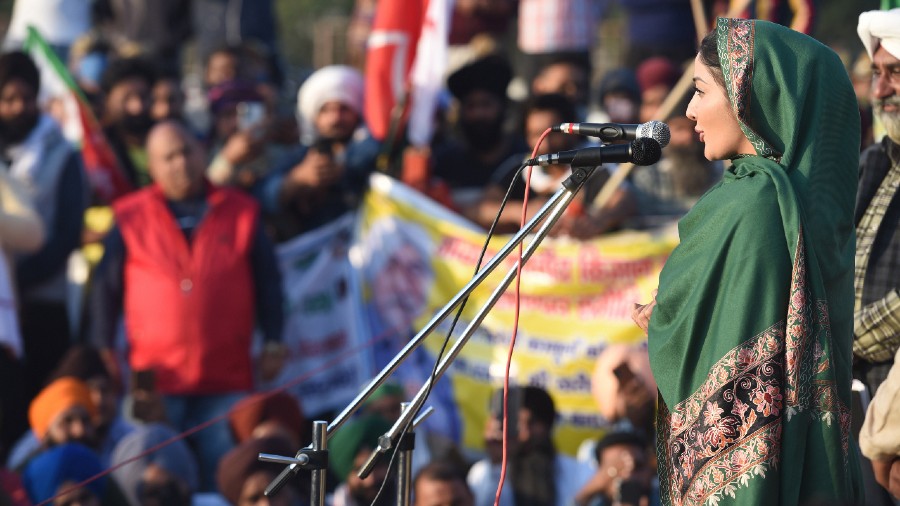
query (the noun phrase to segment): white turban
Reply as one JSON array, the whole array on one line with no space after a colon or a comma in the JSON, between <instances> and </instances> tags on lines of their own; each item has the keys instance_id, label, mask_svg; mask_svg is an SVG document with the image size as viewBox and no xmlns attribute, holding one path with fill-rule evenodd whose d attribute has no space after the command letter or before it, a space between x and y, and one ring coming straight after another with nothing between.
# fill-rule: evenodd
<instances>
[{"instance_id":1,"label":"white turban","mask_svg":"<svg viewBox=\"0 0 900 506\"><path fill-rule=\"evenodd\" d=\"M871 60L879 45L883 46L888 53L895 57L900 58L900 8L883 11L868 11L860 14L857 32Z\"/></svg>"},{"instance_id":2,"label":"white turban","mask_svg":"<svg viewBox=\"0 0 900 506\"><path fill-rule=\"evenodd\" d=\"M311 144L318 136L314 126L314 121L323 106L328 102L336 101L348 106L361 116L363 107L363 92L364 82L362 74L355 68L343 65L333 65L321 68L312 74L301 86L298 93L298 114L301 130L301 138L304 144Z\"/></svg>"}]
</instances>

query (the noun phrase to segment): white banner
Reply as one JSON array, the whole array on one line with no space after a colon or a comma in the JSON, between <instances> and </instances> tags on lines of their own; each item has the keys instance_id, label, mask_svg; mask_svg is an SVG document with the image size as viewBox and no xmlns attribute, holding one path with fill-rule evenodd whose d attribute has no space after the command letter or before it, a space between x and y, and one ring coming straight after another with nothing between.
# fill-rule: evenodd
<instances>
[{"instance_id":1,"label":"white banner","mask_svg":"<svg viewBox=\"0 0 900 506\"><path fill-rule=\"evenodd\" d=\"M351 305L354 295L350 289L347 251L354 221L353 213L279 246L277 252L282 273L285 298L285 323L284 342L289 351L289 358L278 378L264 388L271 388L303 379L286 390L297 397L307 415L342 409L359 391L361 387L372 375L369 356L358 349L366 343L357 342L355 324L348 316L352 314Z\"/></svg>"}]
</instances>

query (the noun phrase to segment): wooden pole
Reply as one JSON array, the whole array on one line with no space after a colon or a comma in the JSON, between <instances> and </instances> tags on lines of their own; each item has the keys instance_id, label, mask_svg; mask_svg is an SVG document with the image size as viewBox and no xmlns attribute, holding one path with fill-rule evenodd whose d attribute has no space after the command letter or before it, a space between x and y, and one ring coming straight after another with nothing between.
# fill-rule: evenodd
<instances>
[{"instance_id":1,"label":"wooden pole","mask_svg":"<svg viewBox=\"0 0 900 506\"><path fill-rule=\"evenodd\" d=\"M686 70L661 105L654 119L663 121L669 117L685 95L693 88L693 66L692 61L685 66ZM621 183L627 178L635 164L620 164L616 172L612 174L592 202L591 209L600 210L604 208ZM701 0L691 0L691 6L699 43L709 30ZM729 15L735 14L747 6L750 0L736 0L729 11Z\"/></svg>"},{"instance_id":2,"label":"wooden pole","mask_svg":"<svg viewBox=\"0 0 900 506\"><path fill-rule=\"evenodd\" d=\"M686 70L681 77L660 107L656 116L659 120L663 120L669 117L685 95L693 86L693 64L688 64ZM618 165L617 169L607 181L594 199L591 207L594 209L602 209L607 203L615 192L619 185L627 178L635 164L628 163Z\"/></svg>"}]
</instances>

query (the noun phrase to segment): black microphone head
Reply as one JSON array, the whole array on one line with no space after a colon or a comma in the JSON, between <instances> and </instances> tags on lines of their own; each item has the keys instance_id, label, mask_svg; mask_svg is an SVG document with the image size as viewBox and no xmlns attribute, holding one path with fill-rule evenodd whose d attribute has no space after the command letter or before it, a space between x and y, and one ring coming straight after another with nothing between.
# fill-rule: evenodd
<instances>
[{"instance_id":1,"label":"black microphone head","mask_svg":"<svg viewBox=\"0 0 900 506\"><path fill-rule=\"evenodd\" d=\"M651 165L659 161L662 153L662 149L659 142L651 138L644 137L640 137L631 142L630 146L631 150L631 162L636 165L641 166Z\"/></svg>"},{"instance_id":2,"label":"black microphone head","mask_svg":"<svg viewBox=\"0 0 900 506\"><path fill-rule=\"evenodd\" d=\"M649 138L654 140L659 144L661 148L667 146L670 141L670 130L668 125L660 121L653 120L639 125L634 136L637 138Z\"/></svg>"}]
</instances>

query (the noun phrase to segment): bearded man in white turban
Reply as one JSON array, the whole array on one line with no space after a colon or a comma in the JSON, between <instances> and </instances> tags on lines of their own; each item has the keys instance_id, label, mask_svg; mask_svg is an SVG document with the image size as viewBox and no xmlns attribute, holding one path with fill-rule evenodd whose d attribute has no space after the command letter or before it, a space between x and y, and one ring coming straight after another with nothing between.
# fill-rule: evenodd
<instances>
[{"instance_id":1,"label":"bearded man in white turban","mask_svg":"<svg viewBox=\"0 0 900 506\"><path fill-rule=\"evenodd\" d=\"M862 13L859 18L858 33L872 62L871 97L875 115L883 124L887 133L884 139L866 149L861 155L856 217L857 232L854 373L875 394L859 437L861 450L872 461L876 481L900 499L900 403L894 402L900 395L900 361L897 357L900 346L900 225L900 105L900 8L886 11L871 11Z\"/></svg>"},{"instance_id":2,"label":"bearded man in white turban","mask_svg":"<svg viewBox=\"0 0 900 506\"><path fill-rule=\"evenodd\" d=\"M363 93L363 77L360 72L351 67L342 65L332 65L320 69L312 74L303 84L298 93L298 117L300 121L301 137L304 144L311 144L321 137L337 143L347 143L362 123Z\"/></svg>"},{"instance_id":3,"label":"bearded man in white turban","mask_svg":"<svg viewBox=\"0 0 900 506\"><path fill-rule=\"evenodd\" d=\"M356 205L365 187L368 176L374 169L380 145L369 134L363 123L363 76L354 68L341 65L325 66L316 71L303 84L298 93L297 115L301 133L301 146L285 159L262 186L260 198L268 215L269 227L279 243L295 236L332 221Z\"/></svg>"}]
</instances>

